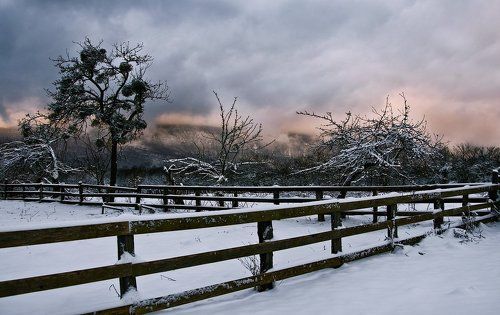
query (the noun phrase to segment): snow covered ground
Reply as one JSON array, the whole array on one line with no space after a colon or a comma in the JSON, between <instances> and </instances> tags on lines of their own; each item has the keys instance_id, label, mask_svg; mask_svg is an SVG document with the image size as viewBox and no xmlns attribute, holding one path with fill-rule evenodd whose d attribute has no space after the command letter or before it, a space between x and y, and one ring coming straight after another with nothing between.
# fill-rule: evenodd
<instances>
[{"instance_id":1,"label":"snow covered ground","mask_svg":"<svg viewBox=\"0 0 500 315\"><path fill-rule=\"evenodd\" d=\"M497 314L500 307L500 224L482 225L484 238L478 242L462 243L450 233L429 237L418 246L405 248L393 254L387 254L347 264L338 269L326 270L278 282L276 290L263 293L248 290L168 310L172 314L284 314L330 314L334 312L349 314L385 314L395 312L403 314L439 313L469 314L474 311L480 314ZM0 249L0 281L100 266L116 263L116 237ZM4 298L0 299L0 314L71 314L108 308L125 303L117 298L118 279ZM135 236L136 259L145 261L219 249L257 242L256 223L242 225L186 231L139 235ZM224 262L138 277L138 292L127 297L126 301L151 298L248 276L248 272L237 259ZM129 219L131 215L111 211L102 216L100 207L14 201L1 201L0 206L0 230L46 225L64 221L87 222L113 216ZM275 269L330 257L329 241L313 245L282 251L275 253ZM314 216L273 221L275 240L329 230L329 222L318 222ZM380 231L343 239L344 253L384 243L386 231ZM432 230L432 221L400 228L400 238ZM370 216L357 216L344 221L345 227L372 222Z\"/></svg>"}]
</instances>

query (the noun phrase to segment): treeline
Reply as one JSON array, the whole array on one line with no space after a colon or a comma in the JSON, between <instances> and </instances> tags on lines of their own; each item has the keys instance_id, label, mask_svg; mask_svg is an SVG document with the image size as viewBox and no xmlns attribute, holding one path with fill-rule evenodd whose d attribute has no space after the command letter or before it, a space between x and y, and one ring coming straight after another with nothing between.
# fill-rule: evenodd
<instances>
[{"instance_id":1,"label":"treeline","mask_svg":"<svg viewBox=\"0 0 500 315\"><path fill-rule=\"evenodd\" d=\"M489 182L491 178L491 171L500 165L500 147L491 147L480 146L468 143L454 145L448 145L441 151L442 157L426 168L419 167L413 169L412 180L404 180L396 178L392 180L381 181L375 177L369 177L355 184L364 185L418 184L437 183L470 182ZM312 149L302 155L289 155L290 148L288 144L280 144L275 147L268 148L254 157L256 163L242 171L239 175L229 178L223 185L338 185L341 179L338 173L320 172L296 174L300 170L314 167L322 157ZM119 169L119 183L124 185L145 184L169 184L168 175L161 163L160 155L161 149L159 145L154 151L147 151L131 147L124 150L125 154L122 158L127 166ZM213 181L201 176L188 176L174 175L176 184L193 185L214 185ZM94 179L84 174L75 174L66 180L71 181L81 180L86 181L94 181ZM314 142L303 144L309 147L314 147ZM142 158L132 160L130 156L137 156Z\"/></svg>"}]
</instances>

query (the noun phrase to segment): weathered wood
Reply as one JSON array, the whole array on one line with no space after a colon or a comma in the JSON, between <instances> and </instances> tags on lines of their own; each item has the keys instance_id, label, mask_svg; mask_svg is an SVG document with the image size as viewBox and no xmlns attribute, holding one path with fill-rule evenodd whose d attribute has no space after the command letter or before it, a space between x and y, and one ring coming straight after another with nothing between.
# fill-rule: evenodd
<instances>
[{"instance_id":1,"label":"weathered wood","mask_svg":"<svg viewBox=\"0 0 500 315\"><path fill-rule=\"evenodd\" d=\"M257 254L276 251L326 241L335 238L345 237L383 229L387 227L387 221L378 223L358 226L286 239L214 251L147 262L137 263L126 267L122 264L89 269L52 275L0 282L0 297L68 286L132 275L138 276L205 264ZM422 215L397 219L397 225L405 225L433 219L435 214L429 213ZM472 211L488 208L491 204L486 203L479 205L443 210L445 215L460 213L468 209Z\"/></svg>"},{"instance_id":2,"label":"weathered wood","mask_svg":"<svg viewBox=\"0 0 500 315\"><path fill-rule=\"evenodd\" d=\"M381 192L395 192L393 191L406 192L440 189L458 188L458 187L482 185L486 183L456 183L454 184L441 184L419 185L401 185L379 186L183 186L161 185L141 185L141 187L148 189L168 188L177 189L180 191L195 191L197 190L209 192L221 191L230 192L234 191L243 192L252 192L271 193L275 190L279 190L281 192L291 192L295 191L302 192L313 192L319 189L330 192L370 192L374 190L377 190Z\"/></svg>"},{"instance_id":3,"label":"weathered wood","mask_svg":"<svg viewBox=\"0 0 500 315\"><path fill-rule=\"evenodd\" d=\"M210 298L235 292L264 284L270 281L277 281L313 272L327 268L332 268L339 267L343 264L364 258L391 251L394 247L389 243L368 249L340 256L292 267L254 276L226 282L170 295L142 301L136 303L115 308L96 312L93 314L142 314L157 311L182 305ZM414 244L422 240L427 235L421 235L403 240L402 239L401 244Z\"/></svg>"},{"instance_id":4,"label":"weathered wood","mask_svg":"<svg viewBox=\"0 0 500 315\"><path fill-rule=\"evenodd\" d=\"M117 264L108 266L68 272L27 278L4 281L0 282L0 298L10 296L54 289L100 281L126 276L133 274L131 267L131 264Z\"/></svg>"},{"instance_id":5,"label":"weathered wood","mask_svg":"<svg viewBox=\"0 0 500 315\"><path fill-rule=\"evenodd\" d=\"M39 190L39 201L42 201L43 199L43 193L44 195L43 188L43 183L40 183Z\"/></svg>"},{"instance_id":6,"label":"weathered wood","mask_svg":"<svg viewBox=\"0 0 500 315\"><path fill-rule=\"evenodd\" d=\"M129 222L118 222L86 225L63 227L46 228L40 229L0 232L0 248L12 247L60 242L79 240L112 236L129 233Z\"/></svg>"},{"instance_id":7,"label":"weathered wood","mask_svg":"<svg viewBox=\"0 0 500 315\"><path fill-rule=\"evenodd\" d=\"M134 239L134 235L118 235L117 238L118 260L125 259L124 254L128 254L135 257ZM135 276L127 276L119 278L120 290L120 294L121 298L130 290L137 290L137 284Z\"/></svg>"},{"instance_id":8,"label":"weathered wood","mask_svg":"<svg viewBox=\"0 0 500 315\"><path fill-rule=\"evenodd\" d=\"M266 241L270 241L273 237L273 230L272 221L257 222L257 231L259 243L265 243ZM273 268L273 253L271 250L270 252L262 253L260 255L260 264L259 268L260 274L262 274ZM274 281L270 281L272 282L262 284L257 287L257 290L260 292L268 290L274 288Z\"/></svg>"},{"instance_id":9,"label":"weathered wood","mask_svg":"<svg viewBox=\"0 0 500 315\"><path fill-rule=\"evenodd\" d=\"M346 187L345 189L341 190L340 189L340 194L336 197L339 199L345 199L347 195L348 191ZM344 213L341 214L341 219L342 219L346 218L346 214Z\"/></svg>"},{"instance_id":10,"label":"weathered wood","mask_svg":"<svg viewBox=\"0 0 500 315\"><path fill-rule=\"evenodd\" d=\"M81 181L78 183L79 197L79 204L82 205L84 200L83 193L83 183Z\"/></svg>"},{"instance_id":11,"label":"weathered wood","mask_svg":"<svg viewBox=\"0 0 500 315\"><path fill-rule=\"evenodd\" d=\"M195 203L197 207L201 207L201 201L202 201L200 197L201 197L201 192L199 191L195 191L195 197L197 197L197 199L195 199ZM197 211L199 211L198 209Z\"/></svg>"},{"instance_id":12,"label":"weathered wood","mask_svg":"<svg viewBox=\"0 0 500 315\"><path fill-rule=\"evenodd\" d=\"M60 191L60 200L62 203L65 199L65 189L64 185L60 185L59 187Z\"/></svg>"},{"instance_id":13,"label":"weathered wood","mask_svg":"<svg viewBox=\"0 0 500 315\"><path fill-rule=\"evenodd\" d=\"M309 235L274 241L260 243L225 249L170 258L147 262L142 262L134 264L120 264L43 276L0 282L0 297L39 291L92 282L134 275L139 276L185 268L227 260L308 245L316 243L330 240L334 237L349 236L383 229L386 227L385 222L374 225L369 225L357 226L339 230L323 232Z\"/></svg>"},{"instance_id":14,"label":"weathered wood","mask_svg":"<svg viewBox=\"0 0 500 315\"><path fill-rule=\"evenodd\" d=\"M239 207L239 203L237 199L233 200L232 201L232 207L235 208ZM233 192L233 195L236 199L238 196L238 192L234 191L236 192Z\"/></svg>"},{"instance_id":15,"label":"weathered wood","mask_svg":"<svg viewBox=\"0 0 500 315\"><path fill-rule=\"evenodd\" d=\"M495 202L499 199L498 196L498 190L499 192L498 185L497 187L493 187L489 189L488 195L489 199L493 202ZM499 175L498 173L500 168L492 171L492 184L498 184L499 182ZM492 203L491 212L494 213L498 213L499 211L498 207L497 207L493 204Z\"/></svg>"},{"instance_id":16,"label":"weathered wood","mask_svg":"<svg viewBox=\"0 0 500 315\"><path fill-rule=\"evenodd\" d=\"M409 203L415 200L422 200L428 198L449 197L459 195L476 193L489 190L490 185L468 188L454 188L437 192L419 192L397 196L380 196L357 200L331 200L319 205L311 205L303 204L291 206L274 206L267 210L250 210L246 212L218 214L194 217L186 217L167 219L129 221L112 223L118 226L130 226L130 234L151 233L222 226L283 219L297 217L360 209L394 203ZM94 225L81 226L16 232L0 232L0 248L5 247L45 243L65 241L79 239L79 234L82 239L86 238L101 237L99 233L94 234ZM117 229L113 235L113 231L108 231L108 236L121 234ZM5 237L14 238L10 243L9 239L4 241ZM39 236L43 233L43 241L39 241ZM52 231L47 236L44 231Z\"/></svg>"},{"instance_id":17,"label":"weathered wood","mask_svg":"<svg viewBox=\"0 0 500 315\"><path fill-rule=\"evenodd\" d=\"M280 195L280 191L277 189L276 188L273 192L273 197L274 203L275 205L279 205L280 203L280 199L279 201Z\"/></svg>"},{"instance_id":18,"label":"weathered wood","mask_svg":"<svg viewBox=\"0 0 500 315\"><path fill-rule=\"evenodd\" d=\"M441 199L439 199L434 202L435 217L433 222L434 224L434 229L441 229L442 225L444 222L443 209L444 211L444 204Z\"/></svg>"},{"instance_id":19,"label":"weathered wood","mask_svg":"<svg viewBox=\"0 0 500 315\"><path fill-rule=\"evenodd\" d=\"M141 187L137 186L139 187L136 187L136 192L135 205L136 203L135 208L137 210L142 210L140 209L141 197Z\"/></svg>"},{"instance_id":20,"label":"weathered wood","mask_svg":"<svg viewBox=\"0 0 500 315\"><path fill-rule=\"evenodd\" d=\"M322 200L324 196L323 194L323 190L316 190L315 195L316 193L316 200ZM318 221L322 222L325 221L325 215L323 214L318 214Z\"/></svg>"},{"instance_id":21,"label":"weathered wood","mask_svg":"<svg viewBox=\"0 0 500 315\"><path fill-rule=\"evenodd\" d=\"M167 188L163 188L162 193L163 191L162 201L163 199L163 205L168 205L168 197L166 197L168 194L168 190Z\"/></svg>"},{"instance_id":22,"label":"weathered wood","mask_svg":"<svg viewBox=\"0 0 500 315\"><path fill-rule=\"evenodd\" d=\"M468 194L464 194L462 198L462 206L467 206L469 203L469 196Z\"/></svg>"},{"instance_id":23,"label":"weathered wood","mask_svg":"<svg viewBox=\"0 0 500 315\"><path fill-rule=\"evenodd\" d=\"M341 216L339 212L335 212L331 214L331 230L334 231L338 228L342 226L341 220ZM337 253L342 251L342 240L339 236L339 238L333 238L331 241L331 253L333 254L337 254Z\"/></svg>"},{"instance_id":24,"label":"weathered wood","mask_svg":"<svg viewBox=\"0 0 500 315\"><path fill-rule=\"evenodd\" d=\"M387 205L387 220L389 224L388 225L388 238L391 239L398 238L398 229L396 217L397 215L397 204L391 204Z\"/></svg>"},{"instance_id":25,"label":"weathered wood","mask_svg":"<svg viewBox=\"0 0 500 315\"><path fill-rule=\"evenodd\" d=\"M223 192L218 192L215 194L219 197L218 201L218 205L221 207L225 207L225 203L226 199L223 197L225 197Z\"/></svg>"},{"instance_id":26,"label":"weathered wood","mask_svg":"<svg viewBox=\"0 0 500 315\"><path fill-rule=\"evenodd\" d=\"M378 222L378 206L374 206L373 209L373 217L372 222L374 223ZM378 195L378 191L376 190L374 190L372 194L373 196L377 196Z\"/></svg>"}]
</instances>

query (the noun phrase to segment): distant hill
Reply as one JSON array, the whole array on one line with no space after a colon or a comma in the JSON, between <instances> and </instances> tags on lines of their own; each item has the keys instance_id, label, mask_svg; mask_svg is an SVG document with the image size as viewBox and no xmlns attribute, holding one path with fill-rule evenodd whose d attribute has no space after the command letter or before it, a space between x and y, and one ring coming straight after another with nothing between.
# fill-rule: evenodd
<instances>
[{"instance_id":1,"label":"distant hill","mask_svg":"<svg viewBox=\"0 0 500 315\"><path fill-rule=\"evenodd\" d=\"M0 144L3 143L10 142L12 141L21 139L21 136L17 128L18 127L0 127Z\"/></svg>"}]
</instances>

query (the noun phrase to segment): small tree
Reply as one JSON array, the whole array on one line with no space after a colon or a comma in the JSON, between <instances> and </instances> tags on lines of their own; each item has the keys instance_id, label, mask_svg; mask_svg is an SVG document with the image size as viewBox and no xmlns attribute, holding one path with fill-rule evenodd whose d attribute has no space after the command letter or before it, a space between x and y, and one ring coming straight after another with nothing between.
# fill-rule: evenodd
<instances>
[{"instance_id":1,"label":"small tree","mask_svg":"<svg viewBox=\"0 0 500 315\"><path fill-rule=\"evenodd\" d=\"M66 126L62 126L55 124L48 124L46 115L39 113L33 115L28 115L19 122L19 128L24 140L5 143L0 146L0 172L3 178L10 181L14 180L42 182L58 182L61 174L65 174L77 170L60 161L58 151L64 146L67 139L71 137L72 131Z\"/></svg>"},{"instance_id":2,"label":"small tree","mask_svg":"<svg viewBox=\"0 0 500 315\"><path fill-rule=\"evenodd\" d=\"M147 79L145 75L152 62L152 57L146 54L141 54L143 47L142 43L131 47L129 43L115 44L109 52L101 47L102 43L94 44L87 37L79 46L79 56L73 57L68 55L57 57L54 62L60 73L60 79L54 82L55 90L47 93L53 100L47 107L49 114L48 118L53 123L63 123L74 126L81 131L85 131L87 125L100 130L101 137L95 140L97 146L101 147L108 143L110 144L110 185L116 185L117 169L118 146L129 142L134 139L146 128L147 124L143 119L144 105L149 100L160 100L169 101L169 89L165 82L158 82L154 83Z\"/></svg>"},{"instance_id":3,"label":"small tree","mask_svg":"<svg viewBox=\"0 0 500 315\"><path fill-rule=\"evenodd\" d=\"M439 155L439 150L443 145L440 138L431 136L427 131L425 119L415 122L410 120L410 108L404 94L400 93L403 100L403 107L401 111L395 112L388 98L382 110L373 109L373 118L356 116L348 112L345 119L337 123L331 112L321 115L304 111L297 114L318 118L326 123L320 127L320 143L316 146L317 151L329 152L327 160L313 167L302 170L295 173L312 172L333 172L339 174L340 184L346 185L368 179L378 181L385 184L392 180L412 181L414 179L413 172L417 167L423 167Z\"/></svg>"},{"instance_id":4,"label":"small tree","mask_svg":"<svg viewBox=\"0 0 500 315\"><path fill-rule=\"evenodd\" d=\"M219 184L227 181L230 177L241 174L241 168L254 163L254 162L243 160L248 150L257 150L269 144L262 145L262 125L257 123L249 116L241 116L236 108L237 98L235 97L229 109L225 109L217 93L213 91L219 106L220 125L216 131L209 131L200 136L201 140L199 143L194 143L197 150L197 155L190 157L171 159L167 160L165 169L169 177L174 173L179 173L186 176L199 176L209 181Z\"/></svg>"}]
</instances>

